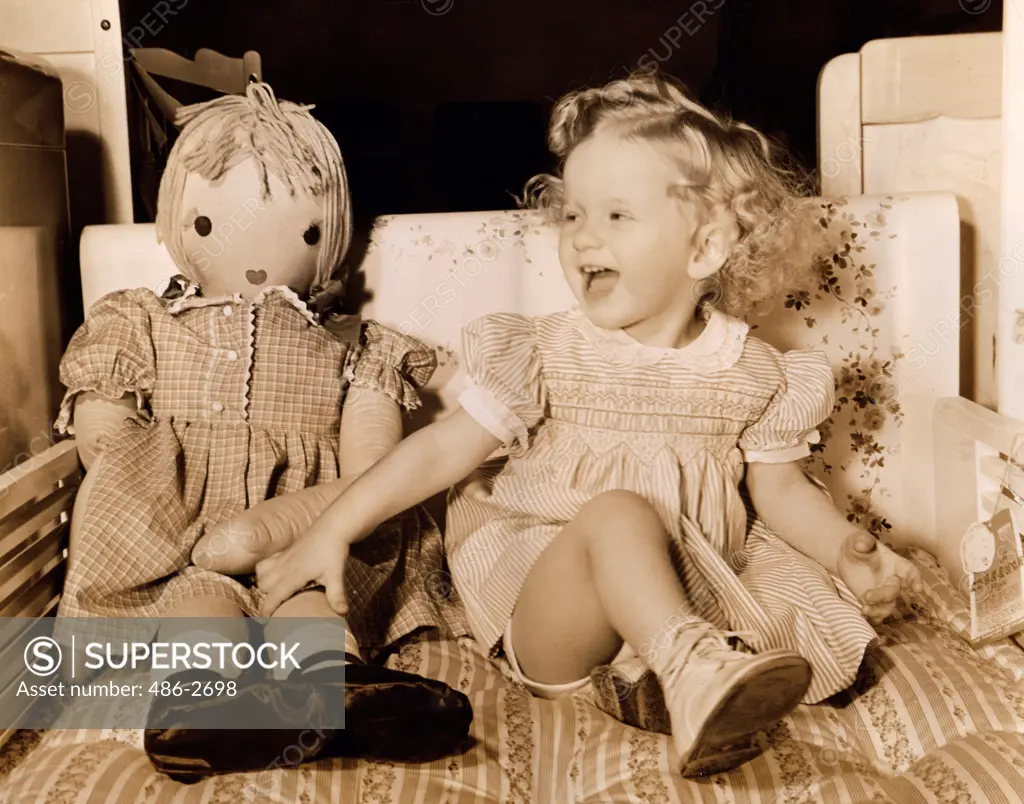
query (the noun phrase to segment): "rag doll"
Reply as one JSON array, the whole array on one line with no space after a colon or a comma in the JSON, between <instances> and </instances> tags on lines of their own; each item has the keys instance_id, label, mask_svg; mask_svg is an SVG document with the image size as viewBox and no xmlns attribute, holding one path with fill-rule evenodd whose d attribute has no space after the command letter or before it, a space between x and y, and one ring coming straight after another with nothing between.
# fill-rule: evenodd
<instances>
[{"instance_id":1,"label":"rag doll","mask_svg":"<svg viewBox=\"0 0 1024 804\"><path fill-rule=\"evenodd\" d=\"M68 346L59 371L67 390L57 427L76 435L86 474L72 518L70 567L60 617L160 617L162 640L245 642L249 617L260 615L261 594L251 574L255 561L285 546L343 487L401 438L401 410L413 409L436 364L432 350L378 323L336 313L344 283L336 275L350 243L351 215L345 169L337 143L306 107L277 99L267 84L251 83L245 96L228 96L180 110L181 130L162 177L158 199L157 232L180 272L160 295L148 288L113 292L97 302ZM349 615L342 619L319 588L306 589L281 606L265 624L266 642L287 617L315 618L300 669L285 678L238 675L239 696L198 702L154 701L145 745L157 767L187 780L216 772L264 768L297 738L279 722L284 698L304 700L303 684L346 678L325 705L345 706L346 729L319 741L305 758L358 754L400 760L451 752L466 734L472 716L466 697L439 682L362 661L419 628L458 628L451 601L431 594L425 579L442 569L443 551L438 528L419 507L398 516L351 550L346 579ZM230 737L211 728L241 708L264 718L268 729ZM231 523L240 515L260 517L265 499L264 539L233 541Z\"/></svg>"}]
</instances>

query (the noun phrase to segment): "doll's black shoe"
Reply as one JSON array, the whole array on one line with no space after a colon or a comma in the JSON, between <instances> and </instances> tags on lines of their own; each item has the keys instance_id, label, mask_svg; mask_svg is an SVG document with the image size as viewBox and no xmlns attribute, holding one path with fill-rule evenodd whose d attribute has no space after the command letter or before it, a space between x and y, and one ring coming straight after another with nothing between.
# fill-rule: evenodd
<instances>
[{"instance_id":1,"label":"doll's black shoe","mask_svg":"<svg viewBox=\"0 0 1024 804\"><path fill-rule=\"evenodd\" d=\"M458 752L466 739L473 716L469 699L443 682L375 665L357 663L344 666L345 704L345 728L337 731L323 753L322 757L368 757L408 762L428 762ZM322 685L341 670L338 666L320 668L316 666L323 654L312 655L289 680L298 683Z\"/></svg>"},{"instance_id":2,"label":"doll's black shoe","mask_svg":"<svg viewBox=\"0 0 1024 804\"><path fill-rule=\"evenodd\" d=\"M258 673L248 673L236 680L235 695L224 694L216 697L169 696L156 698L151 706L144 736L144 748L155 768L177 781L188 784L216 774L284 767L305 761L321 747L324 737L309 729L275 729L266 712L267 705L281 707L277 719L287 715L289 708L300 709L306 701L298 698L299 690L280 690L276 700L266 693L269 680ZM190 670L167 677L168 687L193 689L196 685L227 683L219 674L208 670ZM268 722L267 728L225 728L226 724ZM338 693L335 705L343 707L343 696Z\"/></svg>"},{"instance_id":3,"label":"doll's black shoe","mask_svg":"<svg viewBox=\"0 0 1024 804\"><path fill-rule=\"evenodd\" d=\"M344 653L332 651L313 655L285 681L274 681L253 675L240 677L236 696L185 700L156 700L145 736L145 750L156 768L179 781L192 783L212 774L265 769L332 757L365 757L422 763L457 752L467 735L473 714L467 697L442 682L373 665L324 663L343 659ZM261 724L257 729L219 729L215 726L244 721ZM210 671L192 671L168 678L171 683L200 680L193 676ZM344 729L324 727L335 725L339 711L344 711Z\"/></svg>"}]
</instances>

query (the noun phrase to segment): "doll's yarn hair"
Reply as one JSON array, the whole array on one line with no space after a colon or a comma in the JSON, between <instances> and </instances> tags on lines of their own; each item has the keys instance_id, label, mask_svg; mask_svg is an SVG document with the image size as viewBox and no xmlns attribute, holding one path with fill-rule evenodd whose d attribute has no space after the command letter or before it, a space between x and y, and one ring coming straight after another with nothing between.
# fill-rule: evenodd
<instances>
[{"instance_id":1,"label":"doll's yarn hair","mask_svg":"<svg viewBox=\"0 0 1024 804\"><path fill-rule=\"evenodd\" d=\"M265 83L252 82L243 96L233 95L179 109L175 121L182 129L169 156L159 189L156 225L159 238L181 270L189 269L181 238L182 197L187 176L194 172L208 181L215 181L246 158L253 158L260 177L262 202L270 200L269 174L273 174L294 194L297 189L325 198L325 211L315 285L324 286L341 264L351 242L352 218L347 177L339 146L329 130L309 113L312 106L277 100L270 86Z\"/></svg>"},{"instance_id":2,"label":"doll's yarn hair","mask_svg":"<svg viewBox=\"0 0 1024 804\"><path fill-rule=\"evenodd\" d=\"M566 160L575 148L599 131L609 131L629 141L645 140L659 148L679 170L679 180L671 189L682 201L694 203L704 221L715 211L725 211L735 223L739 235L722 270L697 284L697 301L739 317L768 311L781 290L808 290L820 284L822 261L831 255L834 247L820 222L821 206L806 198L808 191L798 179L787 155L753 127L716 114L690 98L678 85L652 74L640 74L600 87L571 92L560 99L553 110L548 133L549 148L559 160L558 175L542 174L529 180L521 203L559 221L562 217L563 189L560 175Z\"/></svg>"}]
</instances>

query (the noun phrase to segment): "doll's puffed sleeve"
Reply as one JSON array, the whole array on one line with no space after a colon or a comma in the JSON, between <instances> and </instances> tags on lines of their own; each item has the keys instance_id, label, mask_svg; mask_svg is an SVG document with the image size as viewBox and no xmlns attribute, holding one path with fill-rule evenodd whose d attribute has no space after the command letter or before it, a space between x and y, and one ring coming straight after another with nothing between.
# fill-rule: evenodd
<instances>
[{"instance_id":1,"label":"doll's puffed sleeve","mask_svg":"<svg viewBox=\"0 0 1024 804\"><path fill-rule=\"evenodd\" d=\"M810 454L809 445L819 441L818 426L832 414L835 398L835 386L832 368L825 354L815 350L794 350L781 356L782 379L776 392L761 418L742 432L739 443L746 462L781 463L799 460Z\"/></svg>"},{"instance_id":2,"label":"doll's puffed sleeve","mask_svg":"<svg viewBox=\"0 0 1024 804\"><path fill-rule=\"evenodd\" d=\"M433 375L437 365L435 352L417 339L391 329L372 320L363 321L360 340L361 345L351 370L350 382L353 386L371 388L387 395L407 411L417 409L421 403L417 389L424 387Z\"/></svg>"},{"instance_id":3,"label":"doll's puffed sleeve","mask_svg":"<svg viewBox=\"0 0 1024 804\"><path fill-rule=\"evenodd\" d=\"M143 411L156 383L156 360L149 311L135 291L121 291L104 296L90 310L84 322L74 334L62 358L59 368L60 380L67 389L55 427L59 432L74 434L74 428L70 425L75 400L81 393L91 391L113 401L134 393L138 410Z\"/></svg>"},{"instance_id":4,"label":"doll's puffed sleeve","mask_svg":"<svg viewBox=\"0 0 1024 804\"><path fill-rule=\"evenodd\" d=\"M514 314L493 314L474 320L463 329L462 344L464 366L462 380L463 389L458 401L464 410L508 448L511 456L521 455L527 448L530 430L544 417L546 396L541 376L541 365L533 319Z\"/></svg>"}]
</instances>

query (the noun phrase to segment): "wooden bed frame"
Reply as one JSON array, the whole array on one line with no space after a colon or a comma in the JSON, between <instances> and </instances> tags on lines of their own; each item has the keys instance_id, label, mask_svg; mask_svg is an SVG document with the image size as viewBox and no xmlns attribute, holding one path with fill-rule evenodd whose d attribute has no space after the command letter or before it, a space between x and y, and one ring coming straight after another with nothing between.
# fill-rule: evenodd
<instances>
[{"instance_id":1,"label":"wooden bed frame","mask_svg":"<svg viewBox=\"0 0 1024 804\"><path fill-rule=\"evenodd\" d=\"M947 191L957 196L961 225L962 292L972 296L974 313L961 332L961 395L995 410L997 405L995 347L1001 280L998 271L1001 243L1003 33L985 33L884 39L869 42L857 53L844 54L829 61L820 73L818 89L818 166L822 196Z\"/></svg>"},{"instance_id":2,"label":"wooden bed frame","mask_svg":"<svg viewBox=\"0 0 1024 804\"><path fill-rule=\"evenodd\" d=\"M69 439L48 447L37 455L25 455L23 460L0 477L0 618L34 618L54 615L60 598L68 560L68 538L73 501L83 475L74 440ZM5 717L6 722L17 722L28 710L31 702L18 712L19 701L12 695L13 690L29 671L23 669L0 693L0 709L5 712L16 712L15 718ZM23 664L22 656L5 656L0 662L0 667L11 668ZM14 729L0 730L0 747L12 736Z\"/></svg>"}]
</instances>

